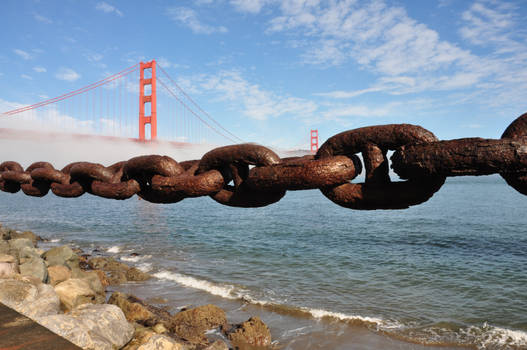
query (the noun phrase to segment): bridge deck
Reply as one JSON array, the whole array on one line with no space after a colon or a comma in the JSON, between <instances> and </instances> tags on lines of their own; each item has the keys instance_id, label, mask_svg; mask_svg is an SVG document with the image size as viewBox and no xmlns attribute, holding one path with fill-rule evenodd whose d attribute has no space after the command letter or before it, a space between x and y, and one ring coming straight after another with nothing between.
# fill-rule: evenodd
<instances>
[{"instance_id":1,"label":"bridge deck","mask_svg":"<svg viewBox=\"0 0 527 350\"><path fill-rule=\"evenodd\" d=\"M82 350L80 348L28 318L15 311L1 303L0 304L0 350Z\"/></svg>"}]
</instances>

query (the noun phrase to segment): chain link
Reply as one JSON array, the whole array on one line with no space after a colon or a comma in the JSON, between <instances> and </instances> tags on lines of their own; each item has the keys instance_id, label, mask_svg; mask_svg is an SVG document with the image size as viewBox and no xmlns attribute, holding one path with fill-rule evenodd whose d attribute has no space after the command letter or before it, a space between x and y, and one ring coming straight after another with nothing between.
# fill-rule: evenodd
<instances>
[{"instance_id":1,"label":"chain link","mask_svg":"<svg viewBox=\"0 0 527 350\"><path fill-rule=\"evenodd\" d=\"M0 191L15 193L21 190L27 195L41 197L51 191L59 197L77 197L87 193L102 197L123 200L136 195L153 203L176 203L186 198L209 196L221 204L237 207L261 207L277 202L290 190L320 189L323 194L337 204L347 208L367 210L378 209L402 209L425 202L439 190L447 177L454 176L500 174L508 184L522 194L527 195L527 112L515 120L505 131L500 139L468 138L440 141L429 131L419 126L406 124L372 126L347 131L329 138L321 147L315 156L281 158L269 148L253 144L240 144L213 149L198 160L178 162L167 156L153 155L136 157L107 167L97 163L77 162L69 164L60 171L47 162L36 162L24 170L20 164L12 161L0 163ZM404 181L391 182L387 154L390 150L394 152L391 158L393 171ZM363 165L357 153L362 153L366 180L362 183L349 183L362 172Z\"/></svg>"}]
</instances>

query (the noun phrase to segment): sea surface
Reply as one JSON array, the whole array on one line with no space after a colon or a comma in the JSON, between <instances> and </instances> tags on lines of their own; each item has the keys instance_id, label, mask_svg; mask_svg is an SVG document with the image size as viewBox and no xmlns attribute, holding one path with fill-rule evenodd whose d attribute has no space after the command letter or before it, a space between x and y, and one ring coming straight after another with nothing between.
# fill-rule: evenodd
<instances>
[{"instance_id":1,"label":"sea surface","mask_svg":"<svg viewBox=\"0 0 527 350\"><path fill-rule=\"evenodd\" d=\"M289 192L280 202L263 208L243 209L222 206L208 197L185 200L176 204L162 205L149 203L136 197L123 201L107 200L88 195L75 199L62 199L50 194L43 198L28 197L23 194L0 193L0 223L22 230L31 230L53 240L51 244L74 244L90 252L112 255L156 276L144 285L131 284L119 287L147 299L158 295L167 299L170 309L175 312L182 307L212 302L226 309L231 323L243 321L252 315L260 315L270 327L275 343L283 349L451 349L464 346L481 349L527 349L527 198L510 187L498 176L451 178L427 203L405 210L357 211L341 208L327 199L317 190Z\"/></svg>"}]
</instances>

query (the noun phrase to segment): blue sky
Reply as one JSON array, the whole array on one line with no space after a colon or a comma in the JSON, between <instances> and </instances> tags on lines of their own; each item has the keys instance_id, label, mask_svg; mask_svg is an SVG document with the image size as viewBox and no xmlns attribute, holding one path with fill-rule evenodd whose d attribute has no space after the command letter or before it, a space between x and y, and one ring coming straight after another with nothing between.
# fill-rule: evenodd
<instances>
[{"instance_id":1,"label":"blue sky","mask_svg":"<svg viewBox=\"0 0 527 350\"><path fill-rule=\"evenodd\" d=\"M469 1L430 0L424 1L280 1L268 0L126 1L36 1L8 0L3 2L2 47L0 54L0 111L54 97L101 79L140 61L156 60L199 105L230 131L245 140L282 148L309 148L309 129L318 129L322 141L338 132L363 126L390 123L421 124L442 139L476 136L498 138L509 123L527 110L527 31L522 23L527 14L527 3L520 1L483 0Z\"/></svg>"}]
</instances>

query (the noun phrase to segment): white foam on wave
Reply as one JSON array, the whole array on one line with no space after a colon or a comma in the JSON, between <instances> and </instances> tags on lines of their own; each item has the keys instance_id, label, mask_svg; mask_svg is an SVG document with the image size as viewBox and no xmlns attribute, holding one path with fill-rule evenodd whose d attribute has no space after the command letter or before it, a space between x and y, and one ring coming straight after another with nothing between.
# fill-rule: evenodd
<instances>
[{"instance_id":1,"label":"white foam on wave","mask_svg":"<svg viewBox=\"0 0 527 350\"><path fill-rule=\"evenodd\" d=\"M137 265L137 268L143 272L147 273L151 271L152 271L153 267L151 263L141 263Z\"/></svg>"},{"instance_id":2,"label":"white foam on wave","mask_svg":"<svg viewBox=\"0 0 527 350\"><path fill-rule=\"evenodd\" d=\"M142 260L150 259L153 256L149 255L143 255L139 256L123 256L119 258L120 260L130 262L138 262Z\"/></svg>"},{"instance_id":3,"label":"white foam on wave","mask_svg":"<svg viewBox=\"0 0 527 350\"><path fill-rule=\"evenodd\" d=\"M320 309L301 308L305 311L311 314L314 318L319 319L326 317L334 318L343 321L351 321L355 320L372 323L379 325L384 325L388 323L384 320L379 318L371 317L367 317L355 315L350 315L342 313L329 311ZM394 325L389 325L392 326Z\"/></svg>"},{"instance_id":4,"label":"white foam on wave","mask_svg":"<svg viewBox=\"0 0 527 350\"><path fill-rule=\"evenodd\" d=\"M501 349L506 348L527 348L527 332L523 331L515 330L492 326L484 323L482 327L472 326L461 332L466 338L475 338L474 341L479 349L492 349L497 348Z\"/></svg>"},{"instance_id":5,"label":"white foam on wave","mask_svg":"<svg viewBox=\"0 0 527 350\"><path fill-rule=\"evenodd\" d=\"M231 285L223 285L215 284L211 282L180 274L164 270L156 273L153 276L160 279L168 280L176 282L184 286L189 287L196 289L205 291L211 294L223 297L229 299L238 299L238 296L233 294L235 287Z\"/></svg>"},{"instance_id":6,"label":"white foam on wave","mask_svg":"<svg viewBox=\"0 0 527 350\"><path fill-rule=\"evenodd\" d=\"M61 241L61 239L57 238L49 240L50 243L57 243Z\"/></svg>"},{"instance_id":7,"label":"white foam on wave","mask_svg":"<svg viewBox=\"0 0 527 350\"><path fill-rule=\"evenodd\" d=\"M113 246L107 249L108 254L109 253L116 254L120 252L121 252L121 247L119 246Z\"/></svg>"}]
</instances>

